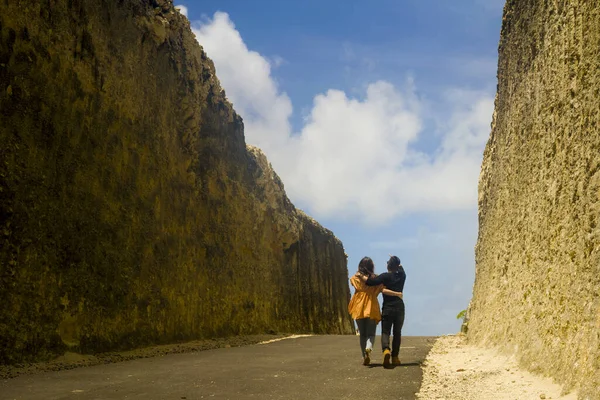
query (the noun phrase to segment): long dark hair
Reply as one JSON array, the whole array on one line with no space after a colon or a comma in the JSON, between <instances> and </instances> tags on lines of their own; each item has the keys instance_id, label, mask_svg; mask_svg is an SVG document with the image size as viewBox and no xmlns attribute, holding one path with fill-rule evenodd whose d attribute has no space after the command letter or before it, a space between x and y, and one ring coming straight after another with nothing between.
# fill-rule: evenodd
<instances>
[{"instance_id":1,"label":"long dark hair","mask_svg":"<svg viewBox=\"0 0 600 400\"><path fill-rule=\"evenodd\" d=\"M401 263L400 259L396 256L390 256L390 258L387 263L387 268L389 272L397 272L400 268L401 267Z\"/></svg>"},{"instance_id":2,"label":"long dark hair","mask_svg":"<svg viewBox=\"0 0 600 400\"><path fill-rule=\"evenodd\" d=\"M365 275L370 276L374 274L374 264L371 258L369 257L363 257L359 263L358 270L360 273Z\"/></svg>"}]
</instances>

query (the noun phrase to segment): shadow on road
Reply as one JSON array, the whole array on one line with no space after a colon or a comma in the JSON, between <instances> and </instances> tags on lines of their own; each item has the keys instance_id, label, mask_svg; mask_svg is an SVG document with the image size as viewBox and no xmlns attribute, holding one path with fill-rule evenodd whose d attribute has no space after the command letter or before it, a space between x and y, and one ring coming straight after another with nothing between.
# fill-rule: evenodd
<instances>
[{"instance_id":1,"label":"shadow on road","mask_svg":"<svg viewBox=\"0 0 600 400\"><path fill-rule=\"evenodd\" d=\"M400 365L392 365L384 369L393 369L401 367L417 366L421 366L421 362L412 362L410 363L403 363ZM374 368L383 367L383 363L372 363L367 366L369 368Z\"/></svg>"}]
</instances>

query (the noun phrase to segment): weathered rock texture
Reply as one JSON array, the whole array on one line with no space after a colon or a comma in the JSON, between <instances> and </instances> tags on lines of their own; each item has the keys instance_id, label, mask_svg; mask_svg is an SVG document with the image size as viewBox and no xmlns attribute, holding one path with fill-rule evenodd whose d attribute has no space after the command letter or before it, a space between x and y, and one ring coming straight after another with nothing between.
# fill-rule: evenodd
<instances>
[{"instance_id":1,"label":"weathered rock texture","mask_svg":"<svg viewBox=\"0 0 600 400\"><path fill-rule=\"evenodd\" d=\"M192 339L273 331L286 332L349 333L354 329L345 307L349 299L346 258L342 245L331 233L293 207L283 191L283 184L258 149L246 149L242 122L227 101L215 75L215 69L192 35L188 21L166 0L0 0L0 364L39 359L68 350L93 352Z\"/></svg>"},{"instance_id":2,"label":"weathered rock texture","mask_svg":"<svg viewBox=\"0 0 600 400\"><path fill-rule=\"evenodd\" d=\"M509 0L506 4L499 48L498 91L491 135L485 151L479 186L479 209L480 227L476 253L476 280L470 309L469 336L472 341L496 344L517 354L525 366L553 377L568 388L581 386L580 398L600 399L600 158L600 4L597 0L575 1Z\"/></svg>"}]
</instances>

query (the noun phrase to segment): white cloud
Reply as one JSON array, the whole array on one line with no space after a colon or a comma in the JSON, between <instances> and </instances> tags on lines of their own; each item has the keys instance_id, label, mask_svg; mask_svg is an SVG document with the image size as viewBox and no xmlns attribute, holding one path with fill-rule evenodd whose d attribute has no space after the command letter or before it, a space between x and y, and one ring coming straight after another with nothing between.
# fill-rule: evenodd
<instances>
[{"instance_id":1,"label":"white cloud","mask_svg":"<svg viewBox=\"0 0 600 400\"><path fill-rule=\"evenodd\" d=\"M215 64L218 76L229 99L233 104L237 112L244 119L246 140L250 144L256 145L266 150L267 144L271 147L279 145L287 141L291 128L289 121L292 111L292 105L288 95L279 93L275 82L271 75L271 63L257 52L249 50L227 14L220 12L216 12L213 19L199 26L194 26L193 30L198 40Z\"/></svg>"},{"instance_id":2,"label":"white cloud","mask_svg":"<svg viewBox=\"0 0 600 400\"><path fill-rule=\"evenodd\" d=\"M276 55L269 58L270 65L274 68L277 68L286 63L285 59L284 59L281 57Z\"/></svg>"},{"instance_id":3,"label":"white cloud","mask_svg":"<svg viewBox=\"0 0 600 400\"><path fill-rule=\"evenodd\" d=\"M176 4L175 9L179 10L179 12L183 15L187 17L188 15L188 8L186 6L182 5L177 5Z\"/></svg>"},{"instance_id":4,"label":"white cloud","mask_svg":"<svg viewBox=\"0 0 600 400\"><path fill-rule=\"evenodd\" d=\"M423 133L424 121L434 118L435 110L425 108L414 94L414 86L409 79L405 88L398 88L385 81L371 82L360 97L351 97L343 91L331 90L315 96L313 105L300 132L293 132L289 120L292 113L292 104L287 94L281 92L271 74L272 61L256 52L249 50L227 14L217 12L212 19L193 27L198 40L215 63L220 81L236 110L244 119L247 142L262 148L284 181L288 194L294 202L307 207L316 217L356 218L377 223L408 212L462 210L476 207L478 174L484 144L488 136L494 100L483 94L457 90L446 93L445 115L451 115L439 126L442 133L436 150L428 152L418 151L414 145Z\"/></svg>"}]
</instances>

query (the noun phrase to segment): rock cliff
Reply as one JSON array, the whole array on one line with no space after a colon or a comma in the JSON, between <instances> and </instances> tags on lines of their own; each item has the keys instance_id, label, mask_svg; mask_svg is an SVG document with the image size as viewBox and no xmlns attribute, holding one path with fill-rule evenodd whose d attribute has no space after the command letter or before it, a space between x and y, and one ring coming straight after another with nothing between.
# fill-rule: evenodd
<instances>
[{"instance_id":1,"label":"rock cliff","mask_svg":"<svg viewBox=\"0 0 600 400\"><path fill-rule=\"evenodd\" d=\"M246 148L241 118L236 114L220 86L213 64L193 37L188 20L175 10L170 0L0 0L0 305L0 364L43 359L67 351L95 352L210 337L269 332L351 333L354 328L345 308L349 298L346 258L342 245L330 232L298 210L287 200L282 183L258 148Z\"/></svg>"},{"instance_id":2,"label":"rock cliff","mask_svg":"<svg viewBox=\"0 0 600 400\"><path fill-rule=\"evenodd\" d=\"M499 345L506 351L517 354L521 362L530 369L551 376L569 388L580 387L580 398L600 399L600 187L600 2L579 0L551 2L538 0L510 0L506 3L499 47L498 88L491 135L485 150L479 185L479 235L476 250L476 279L469 314L468 337L475 342Z\"/></svg>"}]
</instances>

